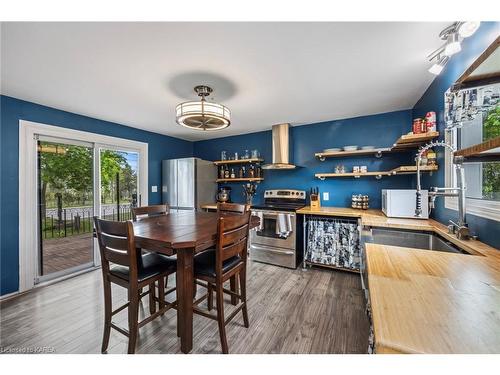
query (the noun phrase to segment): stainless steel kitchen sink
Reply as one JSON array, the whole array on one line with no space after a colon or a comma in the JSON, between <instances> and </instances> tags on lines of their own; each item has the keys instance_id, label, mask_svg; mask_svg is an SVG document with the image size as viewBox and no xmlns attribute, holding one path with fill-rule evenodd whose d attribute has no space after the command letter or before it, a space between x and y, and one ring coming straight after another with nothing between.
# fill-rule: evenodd
<instances>
[{"instance_id":1,"label":"stainless steel kitchen sink","mask_svg":"<svg viewBox=\"0 0 500 375\"><path fill-rule=\"evenodd\" d=\"M371 243L394 246L397 246L435 251L465 254L470 255L470 253L460 249L445 239L431 232L412 231L402 230L397 230L382 228L373 228L368 231L363 231L362 240L365 243Z\"/></svg>"}]
</instances>

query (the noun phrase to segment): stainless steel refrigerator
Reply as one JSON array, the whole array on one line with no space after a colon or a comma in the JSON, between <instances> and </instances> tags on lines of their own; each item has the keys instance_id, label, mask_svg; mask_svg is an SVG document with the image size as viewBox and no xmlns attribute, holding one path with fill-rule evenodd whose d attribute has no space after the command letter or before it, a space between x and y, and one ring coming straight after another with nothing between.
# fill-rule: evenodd
<instances>
[{"instance_id":1,"label":"stainless steel refrigerator","mask_svg":"<svg viewBox=\"0 0 500 375\"><path fill-rule=\"evenodd\" d=\"M172 210L193 210L200 209L201 205L214 202L217 189L216 179L217 177L217 167L210 161L203 160L198 158L181 158L181 159L162 160L162 199L163 203L168 204Z\"/></svg>"}]
</instances>

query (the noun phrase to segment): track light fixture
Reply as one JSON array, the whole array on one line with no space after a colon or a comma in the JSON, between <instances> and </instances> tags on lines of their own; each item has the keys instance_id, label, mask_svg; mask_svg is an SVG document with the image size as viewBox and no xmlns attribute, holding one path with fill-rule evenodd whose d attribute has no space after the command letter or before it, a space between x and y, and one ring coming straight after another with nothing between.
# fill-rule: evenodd
<instances>
[{"instance_id":1,"label":"track light fixture","mask_svg":"<svg viewBox=\"0 0 500 375\"><path fill-rule=\"evenodd\" d=\"M445 40L444 44L434 51L428 56L429 61L434 61L434 64L430 67L428 71L433 74L437 75L441 72L451 56L461 51L461 41L465 38L469 37L475 33L480 26L480 22L476 21L457 21L442 30L439 35L440 39Z\"/></svg>"}]
</instances>

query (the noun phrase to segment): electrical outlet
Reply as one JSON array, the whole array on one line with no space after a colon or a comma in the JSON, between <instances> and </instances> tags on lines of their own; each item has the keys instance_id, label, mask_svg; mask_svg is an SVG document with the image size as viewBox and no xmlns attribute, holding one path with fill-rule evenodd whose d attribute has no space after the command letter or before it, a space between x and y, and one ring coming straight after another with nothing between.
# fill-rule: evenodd
<instances>
[{"instance_id":1,"label":"electrical outlet","mask_svg":"<svg viewBox=\"0 0 500 375\"><path fill-rule=\"evenodd\" d=\"M328 201L329 199L329 192L323 192L323 199L324 201Z\"/></svg>"},{"instance_id":2,"label":"electrical outlet","mask_svg":"<svg viewBox=\"0 0 500 375\"><path fill-rule=\"evenodd\" d=\"M157 191L157 186L151 186L151 191L152 193L156 193Z\"/></svg>"}]
</instances>

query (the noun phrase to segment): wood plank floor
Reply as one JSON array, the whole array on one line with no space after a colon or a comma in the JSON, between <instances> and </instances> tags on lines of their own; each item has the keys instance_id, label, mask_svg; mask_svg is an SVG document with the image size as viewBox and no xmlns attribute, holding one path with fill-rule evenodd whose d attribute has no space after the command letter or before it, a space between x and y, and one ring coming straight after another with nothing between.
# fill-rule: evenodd
<instances>
[{"instance_id":1,"label":"wood plank floor","mask_svg":"<svg viewBox=\"0 0 500 375\"><path fill-rule=\"evenodd\" d=\"M250 328L243 328L241 314L226 327L230 353L367 353L369 326L364 310L364 304L359 275L343 272L318 269L292 270L249 261L248 291ZM0 346L3 352L20 348L48 347L48 352L63 353L99 353L102 338L103 308L101 273L99 269L3 302L0 306ZM140 330L137 353L180 353L180 341L176 335L176 310L170 310L162 317L148 324ZM194 316L194 353L221 353L217 323L200 316ZM108 353L126 353L126 338L112 329ZM114 307L126 299L124 289L113 287ZM117 315L115 321L125 327L127 323L126 309ZM146 297L141 304L142 317L148 310ZM226 304L227 317L233 306ZM204 289L199 288L200 296Z\"/></svg>"},{"instance_id":2,"label":"wood plank floor","mask_svg":"<svg viewBox=\"0 0 500 375\"><path fill-rule=\"evenodd\" d=\"M89 263L93 261L93 238L92 233L84 233L86 234L72 235L66 237L47 239L43 239L43 254L42 258L43 274L45 275Z\"/></svg>"}]
</instances>

